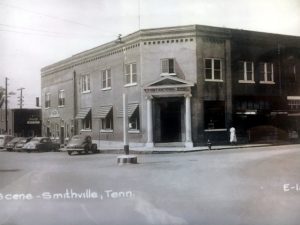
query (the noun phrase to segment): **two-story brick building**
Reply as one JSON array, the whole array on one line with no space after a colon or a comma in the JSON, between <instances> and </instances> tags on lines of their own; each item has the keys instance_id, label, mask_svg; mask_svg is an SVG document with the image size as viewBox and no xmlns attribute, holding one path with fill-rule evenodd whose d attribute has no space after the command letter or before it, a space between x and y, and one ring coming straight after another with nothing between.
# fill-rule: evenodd
<instances>
[{"instance_id":1,"label":"two-story brick building","mask_svg":"<svg viewBox=\"0 0 300 225\"><path fill-rule=\"evenodd\" d=\"M288 126L286 120L296 125L299 115L299 104L300 38L291 36L204 26L193 25L141 30L90 50L78 54L42 69L42 93L43 133L58 138L63 142L65 138L80 133L92 134L93 139L116 145L122 143L123 125L122 94L126 93L128 97L129 139L131 144L150 146L168 143L175 145L194 146L204 144L209 139L215 142L227 140L229 126L237 126L238 134L246 139L254 139L253 127L276 127L283 131L290 129L299 130L299 125ZM288 109L293 100L293 117Z\"/></svg>"}]
</instances>

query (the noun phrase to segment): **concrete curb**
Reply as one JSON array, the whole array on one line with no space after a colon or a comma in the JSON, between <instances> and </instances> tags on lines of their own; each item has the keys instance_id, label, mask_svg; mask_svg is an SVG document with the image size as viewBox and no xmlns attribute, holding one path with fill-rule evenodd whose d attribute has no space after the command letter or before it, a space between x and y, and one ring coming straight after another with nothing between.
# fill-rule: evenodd
<instances>
[{"instance_id":1,"label":"concrete curb","mask_svg":"<svg viewBox=\"0 0 300 225\"><path fill-rule=\"evenodd\" d=\"M208 151L223 150L238 149L256 147L261 147L274 146L274 144L257 144L253 145L246 145L226 146L213 146L211 150L209 150L209 148L205 146L195 147L192 149L186 149L178 147L176 151L176 147L172 148L168 148L164 149L164 148L144 149L140 149L134 148L130 149L130 153L135 154L164 154L185 153L193 152ZM100 153L107 154L124 154L124 150L122 149L107 149L109 148L102 150L100 148Z\"/></svg>"}]
</instances>

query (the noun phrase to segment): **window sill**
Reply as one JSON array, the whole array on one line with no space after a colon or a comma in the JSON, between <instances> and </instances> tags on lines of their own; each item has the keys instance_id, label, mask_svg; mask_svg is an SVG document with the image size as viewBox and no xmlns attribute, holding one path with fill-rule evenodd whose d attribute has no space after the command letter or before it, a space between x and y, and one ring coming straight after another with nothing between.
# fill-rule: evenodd
<instances>
[{"instance_id":1,"label":"window sill","mask_svg":"<svg viewBox=\"0 0 300 225\"><path fill-rule=\"evenodd\" d=\"M275 84L275 82L273 81L260 81L260 84Z\"/></svg>"},{"instance_id":2,"label":"window sill","mask_svg":"<svg viewBox=\"0 0 300 225\"><path fill-rule=\"evenodd\" d=\"M208 132L214 132L227 131L227 129L223 128L225 129L206 129L203 131Z\"/></svg>"},{"instance_id":3,"label":"window sill","mask_svg":"<svg viewBox=\"0 0 300 225\"><path fill-rule=\"evenodd\" d=\"M129 130L128 133L131 133L136 134L140 133L140 130Z\"/></svg>"},{"instance_id":4,"label":"window sill","mask_svg":"<svg viewBox=\"0 0 300 225\"><path fill-rule=\"evenodd\" d=\"M176 76L176 73L161 73L160 76Z\"/></svg>"},{"instance_id":5,"label":"window sill","mask_svg":"<svg viewBox=\"0 0 300 225\"><path fill-rule=\"evenodd\" d=\"M105 91L113 89L110 87L106 87L108 88L103 88L100 90Z\"/></svg>"},{"instance_id":6,"label":"window sill","mask_svg":"<svg viewBox=\"0 0 300 225\"><path fill-rule=\"evenodd\" d=\"M124 87L126 87L137 86L137 83L127 83L129 84L125 84Z\"/></svg>"},{"instance_id":7,"label":"window sill","mask_svg":"<svg viewBox=\"0 0 300 225\"><path fill-rule=\"evenodd\" d=\"M102 129L101 128L100 133L113 133L113 130L106 129L108 130L104 129Z\"/></svg>"},{"instance_id":8,"label":"window sill","mask_svg":"<svg viewBox=\"0 0 300 225\"><path fill-rule=\"evenodd\" d=\"M238 83L249 84L255 84L255 81L251 80L239 80Z\"/></svg>"},{"instance_id":9,"label":"window sill","mask_svg":"<svg viewBox=\"0 0 300 225\"><path fill-rule=\"evenodd\" d=\"M91 90L87 90L89 91L83 91L80 93L84 94L91 93Z\"/></svg>"},{"instance_id":10,"label":"window sill","mask_svg":"<svg viewBox=\"0 0 300 225\"><path fill-rule=\"evenodd\" d=\"M50 107L45 107L45 111L46 110L50 109Z\"/></svg>"},{"instance_id":11,"label":"window sill","mask_svg":"<svg viewBox=\"0 0 300 225\"><path fill-rule=\"evenodd\" d=\"M219 80L211 79L205 79L205 81L210 82L223 82L223 80Z\"/></svg>"},{"instance_id":12,"label":"window sill","mask_svg":"<svg viewBox=\"0 0 300 225\"><path fill-rule=\"evenodd\" d=\"M64 108L66 106L64 105L59 105L58 108Z\"/></svg>"},{"instance_id":13,"label":"window sill","mask_svg":"<svg viewBox=\"0 0 300 225\"><path fill-rule=\"evenodd\" d=\"M79 131L86 132L91 132L93 130L89 129L82 129Z\"/></svg>"}]
</instances>

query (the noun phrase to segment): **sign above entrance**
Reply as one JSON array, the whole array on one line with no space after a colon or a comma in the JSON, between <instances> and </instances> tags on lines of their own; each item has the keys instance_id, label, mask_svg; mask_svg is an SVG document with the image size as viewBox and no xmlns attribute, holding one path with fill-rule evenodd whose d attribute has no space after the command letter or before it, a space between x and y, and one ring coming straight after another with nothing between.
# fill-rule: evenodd
<instances>
[{"instance_id":1,"label":"sign above entrance","mask_svg":"<svg viewBox=\"0 0 300 225\"><path fill-rule=\"evenodd\" d=\"M56 118L61 116L60 115L57 109L55 109L50 112L50 116L48 117L52 118Z\"/></svg>"},{"instance_id":2,"label":"sign above entrance","mask_svg":"<svg viewBox=\"0 0 300 225\"><path fill-rule=\"evenodd\" d=\"M180 96L191 93L191 87L195 85L194 84L188 81L175 77L164 77L160 79L145 86L144 85L144 90L148 95L159 96Z\"/></svg>"},{"instance_id":3,"label":"sign above entrance","mask_svg":"<svg viewBox=\"0 0 300 225\"><path fill-rule=\"evenodd\" d=\"M165 88L160 87L157 87L153 88L145 89L145 91L147 94L158 95L172 94L175 95L181 94L183 95L187 93L190 93L190 87L163 87Z\"/></svg>"}]
</instances>

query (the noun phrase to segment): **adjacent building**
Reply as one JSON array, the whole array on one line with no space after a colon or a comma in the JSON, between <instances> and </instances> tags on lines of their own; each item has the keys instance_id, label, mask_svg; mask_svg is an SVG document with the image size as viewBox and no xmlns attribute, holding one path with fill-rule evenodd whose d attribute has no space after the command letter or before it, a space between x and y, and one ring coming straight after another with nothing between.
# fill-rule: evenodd
<instances>
[{"instance_id":1,"label":"adjacent building","mask_svg":"<svg viewBox=\"0 0 300 225\"><path fill-rule=\"evenodd\" d=\"M18 108L14 109L8 109L7 112L7 129L5 120L6 118L6 114L5 116L6 110L4 109L0 109L0 134L7 134L12 135L18 137L28 137L41 136L41 125L42 121L41 116L41 109L20 109Z\"/></svg>"},{"instance_id":2,"label":"adjacent building","mask_svg":"<svg viewBox=\"0 0 300 225\"><path fill-rule=\"evenodd\" d=\"M62 144L73 135L81 133L92 135L94 141L116 145L121 144L123 136L123 118L122 95L126 93L128 100L129 136L130 144L150 147L156 145L174 145L190 147L205 144L208 139L213 142L223 142L228 140L228 127L236 126L239 141L254 141L260 138L287 138L289 132L299 132L300 100L300 37L197 25L141 30L108 43L81 53L41 69L42 87L42 131L44 135L60 139Z\"/></svg>"}]
</instances>

